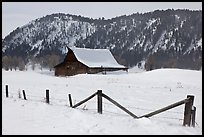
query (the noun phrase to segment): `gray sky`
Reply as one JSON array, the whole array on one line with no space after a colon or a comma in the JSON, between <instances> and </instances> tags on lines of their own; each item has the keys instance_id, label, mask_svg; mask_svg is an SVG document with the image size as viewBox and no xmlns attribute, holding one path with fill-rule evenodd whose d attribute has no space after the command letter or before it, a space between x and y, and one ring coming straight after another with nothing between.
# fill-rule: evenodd
<instances>
[{"instance_id":1,"label":"gray sky","mask_svg":"<svg viewBox=\"0 0 204 137\"><path fill-rule=\"evenodd\" d=\"M2 38L3 38L18 27L20 27L30 22L31 21L41 17L55 13L63 13L67 14L80 15L85 17L89 17L95 19L95 18L104 17L105 19L109 19L117 16L126 15L130 15L137 12L141 13L155 11L153 10L179 9L202 10L202 2L2 2Z\"/></svg>"}]
</instances>

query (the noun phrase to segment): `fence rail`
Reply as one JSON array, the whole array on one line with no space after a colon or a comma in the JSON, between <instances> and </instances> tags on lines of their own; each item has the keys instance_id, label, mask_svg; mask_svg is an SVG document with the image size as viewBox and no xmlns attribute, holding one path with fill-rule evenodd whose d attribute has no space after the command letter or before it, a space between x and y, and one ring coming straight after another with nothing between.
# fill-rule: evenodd
<instances>
[{"instance_id":1,"label":"fence rail","mask_svg":"<svg viewBox=\"0 0 204 137\"><path fill-rule=\"evenodd\" d=\"M189 98L185 99L181 101L177 102L166 107L160 109L152 112L139 117L139 118L146 117L147 117L147 118L160 113L173 108L179 106L188 102L189 100Z\"/></svg>"},{"instance_id":2,"label":"fence rail","mask_svg":"<svg viewBox=\"0 0 204 137\"><path fill-rule=\"evenodd\" d=\"M95 93L83 100L71 107L74 108L75 108L86 102L92 98L96 95L97 95L97 92Z\"/></svg>"},{"instance_id":3,"label":"fence rail","mask_svg":"<svg viewBox=\"0 0 204 137\"><path fill-rule=\"evenodd\" d=\"M134 114L121 105L106 95L104 94L101 95L108 100L121 109L130 115L134 118L140 118Z\"/></svg>"},{"instance_id":4,"label":"fence rail","mask_svg":"<svg viewBox=\"0 0 204 137\"><path fill-rule=\"evenodd\" d=\"M71 94L68 94L69 103L71 108L75 108L79 106L88 101L94 97L97 96L97 109L98 113L102 114L103 110L102 105L103 103L102 99L103 97L109 101L113 104L121 109L127 113L134 118L138 119L143 117L147 117L147 118L151 117L155 115L163 112L178 106L185 104L183 126L191 126L195 127L195 122L196 108L194 105L193 107L194 97L193 95L187 95L187 98L162 108L144 115L140 116L138 116L131 112L126 108L102 92L102 90L98 90L98 91L81 101L74 105L72 105L72 101ZM49 93L49 89L46 89L45 100L46 98L46 103L50 104L48 103L50 103L49 97L50 99ZM8 99L9 95L8 84L7 86L6 84L6 96ZM22 90L24 98L24 100L27 100L25 90ZM19 93L19 99L20 97L20 91ZM28 97L31 96L30 94ZM37 97L36 95L35 97Z\"/></svg>"}]
</instances>

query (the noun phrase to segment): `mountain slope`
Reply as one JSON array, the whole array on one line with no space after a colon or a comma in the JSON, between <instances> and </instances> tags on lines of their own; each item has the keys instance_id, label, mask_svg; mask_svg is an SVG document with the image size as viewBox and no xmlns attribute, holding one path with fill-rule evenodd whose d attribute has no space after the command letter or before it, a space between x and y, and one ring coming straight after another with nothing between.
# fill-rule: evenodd
<instances>
[{"instance_id":1,"label":"mountain slope","mask_svg":"<svg viewBox=\"0 0 204 137\"><path fill-rule=\"evenodd\" d=\"M59 53L64 54L66 53L66 47L64 46L72 46L78 38L79 39L83 39L92 34L95 30L94 26L87 22L80 21L79 17L67 14L68 15L62 14L51 14L53 15L48 15L30 22L30 23L18 28L9 35L3 40L3 46L2 51L9 54L14 54L18 56L23 54L23 56L27 57L28 55L37 56L37 55L41 56L45 54L49 54L51 52Z\"/></svg>"},{"instance_id":2,"label":"mountain slope","mask_svg":"<svg viewBox=\"0 0 204 137\"><path fill-rule=\"evenodd\" d=\"M141 61L145 61L147 70L164 67L174 67L181 68L200 69L202 65L202 11L176 10L169 10L161 11L157 10L157 11L141 14L137 13L127 16L126 15L106 20L102 19L91 19L73 15L65 14L54 14L43 17L30 22L30 23L18 28L11 33L3 40L2 49L3 55L20 56L27 58L31 56L40 57L53 53L62 57L67 53L66 46L73 46L91 48L106 48L110 49L114 56L120 63L130 67L141 64Z\"/></svg>"}]
</instances>

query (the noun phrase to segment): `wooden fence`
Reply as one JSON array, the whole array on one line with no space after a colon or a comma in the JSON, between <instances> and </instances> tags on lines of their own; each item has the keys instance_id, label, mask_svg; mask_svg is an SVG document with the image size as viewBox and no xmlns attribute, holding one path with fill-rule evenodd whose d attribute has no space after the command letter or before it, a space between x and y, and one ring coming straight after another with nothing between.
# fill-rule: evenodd
<instances>
[{"instance_id":1,"label":"wooden fence","mask_svg":"<svg viewBox=\"0 0 204 137\"><path fill-rule=\"evenodd\" d=\"M72 101L71 94L68 94L68 96L70 107L75 108L79 106L96 96L97 96L97 110L99 114L102 114L103 111L102 104L103 103L102 100L103 97L127 113L134 118L138 119L143 117L147 117L147 118L151 117L155 115L163 112L181 105L185 104L184 115L183 126L191 126L195 127L195 122L196 108L194 105L193 107L194 97L193 95L187 95L187 98L177 102L169 105L160 109L157 110L141 116L138 116L131 112L123 106L121 105L117 102L108 96L103 93L102 94L102 90L98 90L98 91L81 101L74 105L73 106ZM46 99L46 103L50 104L49 97L49 89L46 89L46 93L45 97ZM8 85L6 85L6 95L7 99L9 97L8 90ZM27 100L25 90L22 90L23 94L25 100Z\"/></svg>"},{"instance_id":2,"label":"wooden fence","mask_svg":"<svg viewBox=\"0 0 204 137\"><path fill-rule=\"evenodd\" d=\"M98 91L85 99L76 104L77 105L72 106L72 104L70 104L70 107L75 108L82 104L86 102L95 96L97 96L98 104L98 109L97 107L98 113L102 114L102 97L103 97L121 109L127 113L134 118L138 119L139 118L145 117L149 118L150 117L168 110L174 108L183 104L185 104L184 117L183 126L187 126L186 125L195 127L195 118L196 108L197 107L193 106L194 96L190 95L187 95L187 98L185 99L172 104L165 107L152 112L141 116L139 117L134 114L124 107L114 100L108 96L102 93L102 90L98 90ZM70 97L70 102L72 102L71 99L71 94Z\"/></svg>"}]
</instances>

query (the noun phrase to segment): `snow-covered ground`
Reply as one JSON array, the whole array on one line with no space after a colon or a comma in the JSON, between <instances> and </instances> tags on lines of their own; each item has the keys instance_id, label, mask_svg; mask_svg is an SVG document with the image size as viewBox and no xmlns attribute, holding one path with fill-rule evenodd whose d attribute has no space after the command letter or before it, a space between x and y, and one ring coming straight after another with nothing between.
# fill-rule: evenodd
<instances>
[{"instance_id":1,"label":"snow-covered ground","mask_svg":"<svg viewBox=\"0 0 204 137\"><path fill-rule=\"evenodd\" d=\"M135 134L150 135L159 134L172 135L176 134L181 135L202 135L202 71L185 70L177 69L157 69L159 70L148 71L150 72L130 70L129 73L125 72L121 73L113 73L105 75L99 74L84 74L68 77L55 77L53 72L45 71L31 71L31 70L23 72L19 71L8 71L2 70L2 135L13 134L29 134L33 135L38 134L108 134ZM103 98L103 114L97 113L97 97L93 98L84 104L76 108L69 107L67 94L72 94L73 105L94 93L100 89L104 93L138 116L141 116L148 113L166 106L181 100L185 99L187 95L195 95L194 104L197 108L196 115L196 124L195 128L182 126L184 113L184 105L179 106L170 110L161 113L149 118L145 118L135 119L114 105L110 102ZM46 89L50 89L50 104L45 104L45 93ZM27 96L27 100L20 99L18 93L24 89ZM9 98L5 98L5 85L9 85Z\"/></svg>"}]
</instances>

